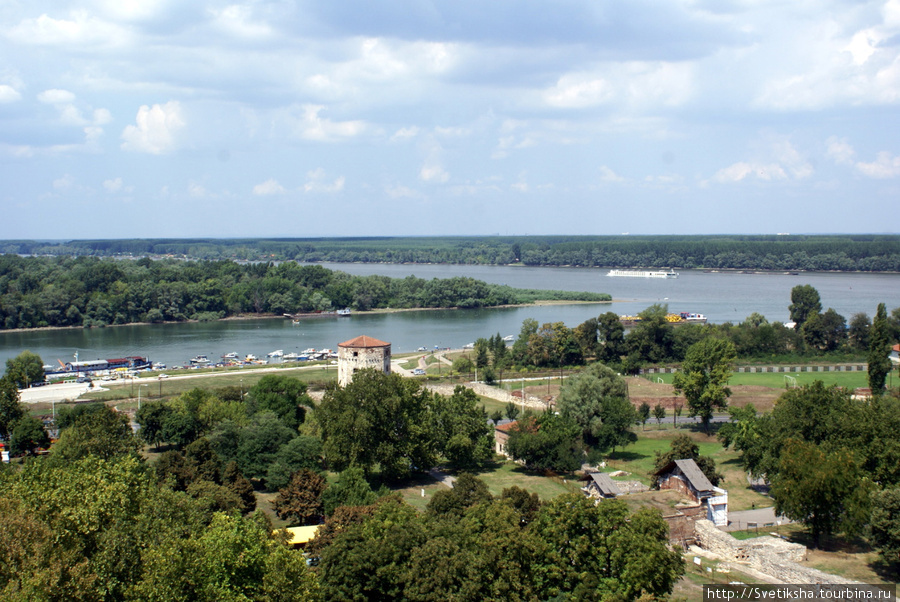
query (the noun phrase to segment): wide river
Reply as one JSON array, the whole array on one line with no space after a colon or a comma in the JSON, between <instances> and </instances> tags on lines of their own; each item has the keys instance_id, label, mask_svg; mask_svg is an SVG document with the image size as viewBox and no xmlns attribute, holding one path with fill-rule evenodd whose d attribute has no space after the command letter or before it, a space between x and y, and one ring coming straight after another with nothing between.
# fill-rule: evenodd
<instances>
[{"instance_id":1,"label":"wide river","mask_svg":"<svg viewBox=\"0 0 900 602\"><path fill-rule=\"evenodd\" d=\"M413 351L420 347L460 347L484 336L518 334L524 320L531 317L541 323L561 321L571 328L602 313L635 314L654 303L666 303L671 311L703 313L714 323L742 321L755 311L772 321L788 321L791 287L808 283L819 291L824 309L833 308L847 319L862 311L873 317L878 303L885 302L889 311L900 304L900 276L893 274L864 274L806 273L796 276L776 274L707 273L702 271L682 271L678 279L606 278L607 269L437 265L323 264L330 269L361 275L378 274L400 278L412 275L425 279L464 276L519 288L604 292L613 296L613 303L538 306L475 310L439 310L357 315L347 318L322 318L307 320L296 326L286 319L253 319L203 323L120 326L97 329L76 329L0 332L0 366L26 348L40 355L46 364L70 361L77 350L80 360L140 355L170 367L184 365L190 358L203 353L213 360L231 351L263 357L272 350L299 351L312 347L336 349L337 344L363 334L392 343L393 353Z\"/></svg>"}]
</instances>

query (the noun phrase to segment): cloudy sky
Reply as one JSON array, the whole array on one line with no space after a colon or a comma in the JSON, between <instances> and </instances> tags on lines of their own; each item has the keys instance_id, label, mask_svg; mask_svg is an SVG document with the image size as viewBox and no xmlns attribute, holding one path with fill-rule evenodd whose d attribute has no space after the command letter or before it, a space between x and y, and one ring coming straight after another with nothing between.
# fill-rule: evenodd
<instances>
[{"instance_id":1,"label":"cloudy sky","mask_svg":"<svg viewBox=\"0 0 900 602\"><path fill-rule=\"evenodd\" d=\"M2 0L0 18L0 238L65 238L527 234L898 232L900 206L900 0L665 0L406 0L249 0Z\"/></svg>"}]
</instances>

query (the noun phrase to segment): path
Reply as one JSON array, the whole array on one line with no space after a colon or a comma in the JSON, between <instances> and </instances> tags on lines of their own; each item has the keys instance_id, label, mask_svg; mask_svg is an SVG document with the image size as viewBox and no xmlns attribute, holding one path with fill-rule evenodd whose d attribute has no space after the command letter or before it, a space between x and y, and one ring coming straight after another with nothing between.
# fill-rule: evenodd
<instances>
[{"instance_id":1,"label":"path","mask_svg":"<svg viewBox=\"0 0 900 602\"><path fill-rule=\"evenodd\" d=\"M723 529L726 531L736 531L747 530L749 524L755 524L755 528L759 528L763 529L765 525L774 526L791 523L791 520L783 516L777 516L774 507L767 507L741 511L728 512L728 516L729 524Z\"/></svg>"}]
</instances>

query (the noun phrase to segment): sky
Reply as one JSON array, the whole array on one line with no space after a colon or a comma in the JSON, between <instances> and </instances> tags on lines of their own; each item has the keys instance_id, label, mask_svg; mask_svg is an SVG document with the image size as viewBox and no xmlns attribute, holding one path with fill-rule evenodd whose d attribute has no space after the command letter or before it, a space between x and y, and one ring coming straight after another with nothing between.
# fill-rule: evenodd
<instances>
[{"instance_id":1,"label":"sky","mask_svg":"<svg viewBox=\"0 0 900 602\"><path fill-rule=\"evenodd\" d=\"M250 0L4 0L0 5L0 239L613 234L897 233L900 217L900 0L665 0L405 0Z\"/></svg>"}]
</instances>

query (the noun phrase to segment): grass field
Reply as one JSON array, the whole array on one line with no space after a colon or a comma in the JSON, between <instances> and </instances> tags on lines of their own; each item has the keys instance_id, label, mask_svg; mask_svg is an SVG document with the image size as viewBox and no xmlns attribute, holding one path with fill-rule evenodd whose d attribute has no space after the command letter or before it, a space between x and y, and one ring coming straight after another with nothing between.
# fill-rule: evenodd
<instances>
[{"instance_id":1,"label":"grass field","mask_svg":"<svg viewBox=\"0 0 900 602\"><path fill-rule=\"evenodd\" d=\"M775 389L784 389L789 381L786 376L795 378L798 386L811 384L815 381L821 381L827 385L835 384L852 390L861 387L867 387L867 372L826 372L772 373L733 373L729 382L731 386L739 385L768 387ZM660 378L664 384L671 384L675 374L653 374L648 377L655 382Z\"/></svg>"}]
</instances>

